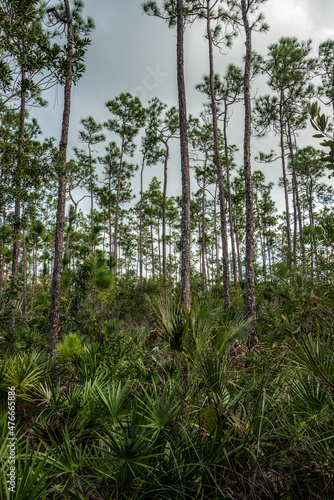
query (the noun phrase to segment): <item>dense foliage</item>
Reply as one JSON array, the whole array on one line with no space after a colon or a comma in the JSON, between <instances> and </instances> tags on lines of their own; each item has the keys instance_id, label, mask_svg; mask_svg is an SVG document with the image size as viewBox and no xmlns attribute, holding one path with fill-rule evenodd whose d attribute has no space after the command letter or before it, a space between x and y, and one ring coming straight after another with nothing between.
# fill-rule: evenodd
<instances>
[{"instance_id":1,"label":"dense foliage","mask_svg":"<svg viewBox=\"0 0 334 500\"><path fill-rule=\"evenodd\" d=\"M0 0L0 395L1 473L0 499L32 500L43 499L308 499L334 499L334 365L333 342L334 316L334 191L328 179L333 168L334 41L322 42L316 59L312 54L312 43L286 37L269 46L266 56L247 52L245 70L229 64L224 75L214 74L212 47L221 43L227 48L243 28L250 43L252 32L268 30L259 11L263 0L200 1L146 2L145 13L165 19L171 29L178 25L181 5L185 24L206 21L211 74L196 86L206 101L199 117L189 116L185 131L177 109L154 98L145 104L127 91L107 101L105 123L98 123L91 115L82 119L74 152L67 152L68 123L63 117L62 136L58 149L52 139L39 140L41 131L36 120L27 114L27 106L43 106L43 92L58 82L66 91L64 117L70 114L71 88L84 74L84 56L94 22L82 19L83 3L77 0L46 8L41 1ZM250 170L252 159L245 139L245 165L238 164L236 152L243 146L229 143L229 122L233 108L246 99L245 82L255 88L258 75L267 77L268 94L255 96L246 129L259 137L274 134L278 149L259 153L257 160L264 168ZM190 208L190 292L183 301L185 197L167 196L171 146L186 137L192 174ZM275 161L283 171L279 186L285 201L285 212L278 214L272 194L274 187L263 172ZM15 492L11 491L9 449L15 433ZM163 184L153 175L146 190L143 181L151 168L163 170ZM15 390L15 432L9 424L13 414L7 403ZM134 187L132 179L140 169L140 185ZM320 148L307 127L311 122ZM105 152L99 156L95 149L97 143ZM89 210L85 209L83 199L89 198Z\"/></svg>"}]
</instances>

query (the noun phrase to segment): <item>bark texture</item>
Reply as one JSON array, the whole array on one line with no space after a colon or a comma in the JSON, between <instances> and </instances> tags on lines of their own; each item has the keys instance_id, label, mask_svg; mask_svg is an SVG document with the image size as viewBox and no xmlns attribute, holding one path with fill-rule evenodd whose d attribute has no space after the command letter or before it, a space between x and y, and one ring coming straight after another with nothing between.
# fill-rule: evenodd
<instances>
[{"instance_id":1,"label":"bark texture","mask_svg":"<svg viewBox=\"0 0 334 500\"><path fill-rule=\"evenodd\" d=\"M180 133L181 166L182 182L182 210L181 233L181 302L184 309L189 311L191 302L190 287L190 245L191 241L190 222L190 178L187 123L186 98L184 74L184 49L183 45L184 31L183 0L177 0L177 75L178 97L179 111Z\"/></svg>"},{"instance_id":2,"label":"bark texture","mask_svg":"<svg viewBox=\"0 0 334 500\"><path fill-rule=\"evenodd\" d=\"M244 73L244 95L245 117L244 142L244 170L246 194L246 256L245 260L246 282L246 296L245 303L247 316L251 319L255 327L256 321L256 313L255 292L254 287L255 283L254 262L254 224L253 201L253 188L252 184L250 143L251 141L251 109L250 86L250 78L252 51L251 28L249 24L248 16L246 6L246 0L241 0L242 12L244 28L246 36L246 53Z\"/></svg>"}]
</instances>

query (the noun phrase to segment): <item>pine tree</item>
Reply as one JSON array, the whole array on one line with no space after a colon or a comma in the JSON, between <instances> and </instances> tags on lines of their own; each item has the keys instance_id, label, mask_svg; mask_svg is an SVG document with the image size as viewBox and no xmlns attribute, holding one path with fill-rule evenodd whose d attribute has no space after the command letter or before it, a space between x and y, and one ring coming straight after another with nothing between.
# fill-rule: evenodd
<instances>
[{"instance_id":1,"label":"pine tree","mask_svg":"<svg viewBox=\"0 0 334 500\"><path fill-rule=\"evenodd\" d=\"M217 118L223 120L223 136L224 152L225 156L224 161L226 172L226 180L227 198L229 215L230 235L233 266L233 273L235 293L237 294L238 287L237 266L236 262L235 241L233 226L233 220L230 181L230 169L231 165L230 156L230 149L228 144L227 129L229 118L230 106L242 100L243 86L243 75L241 69L229 63L222 81L217 73L214 78L215 98L217 102ZM210 78L204 75L204 82L195 86L198 90L205 93L210 97Z\"/></svg>"},{"instance_id":2,"label":"pine tree","mask_svg":"<svg viewBox=\"0 0 334 500\"><path fill-rule=\"evenodd\" d=\"M75 148L76 155L81 163L87 163L89 175L88 188L90 193L91 205L91 230L93 233L94 223L94 194L95 180L94 173L96 160L93 156L92 146L96 145L105 140L105 136L101 133L102 129L102 124L97 123L91 115L86 118L82 119L80 123L84 126L84 130L79 131L79 141L87 144L88 151L88 155L82 150Z\"/></svg>"},{"instance_id":3,"label":"pine tree","mask_svg":"<svg viewBox=\"0 0 334 500\"><path fill-rule=\"evenodd\" d=\"M181 301L182 305L185 310L190 310L191 298L190 282L191 266L190 258L191 254L190 201L190 171L189 162L188 137L185 82L184 69L184 26L189 16L191 18L192 14L187 1L179 0L174 1L164 0L162 10L157 6L157 2L153 1L147 2L143 4L144 11L148 14L165 19L168 23L169 27L177 27L177 42L176 53L177 75L178 100L179 116L180 140L181 166L182 190L181 247Z\"/></svg>"},{"instance_id":4,"label":"pine tree","mask_svg":"<svg viewBox=\"0 0 334 500\"><path fill-rule=\"evenodd\" d=\"M115 272L117 271L117 254L118 232L119 210L119 205L121 193L121 184L124 169L134 172L135 167L125 162L124 157L126 156L133 157L136 146L134 140L140 129L145 124L145 111L138 97L134 97L127 93L121 93L118 97L107 102L106 106L114 117L108 120L104 124L108 131L112 132L119 136L121 141L118 168L118 179L116 199L116 207L113 245L114 253L113 255L116 263Z\"/></svg>"},{"instance_id":5,"label":"pine tree","mask_svg":"<svg viewBox=\"0 0 334 500\"><path fill-rule=\"evenodd\" d=\"M56 220L55 245L51 300L51 304L49 328L48 351L52 353L58 341L59 324L60 316L60 293L62 269L63 249L63 241L65 218L66 188L66 159L68 140L69 125L71 106L71 93L72 85L81 77L84 70L83 59L86 48L90 41L86 38L80 38L80 34L87 35L93 28L93 22L89 18L86 24L81 17L83 6L82 2L75 2L73 12L72 12L69 0L63 0L60 11L55 7L48 9L49 16L55 18L55 23L60 26L60 35L65 29L66 37L66 43L63 49L63 54L60 60L59 76L59 81L64 84L64 104L62 120L61 136L59 146L59 171L58 200Z\"/></svg>"},{"instance_id":6,"label":"pine tree","mask_svg":"<svg viewBox=\"0 0 334 500\"><path fill-rule=\"evenodd\" d=\"M266 0L241 0L241 8L242 22L246 39L246 51L244 73L244 95L245 117L244 140L244 168L246 203L246 300L245 300L247 316L252 319L254 326L256 322L255 285L254 260L254 227L253 204L253 194L251 164L251 131L252 127L251 120L251 100L250 87L252 60L252 32L255 30L267 31L268 27L263 21L263 16L261 13L256 17L254 22L251 20L257 12L259 8ZM254 340L250 337L250 344Z\"/></svg>"}]
</instances>

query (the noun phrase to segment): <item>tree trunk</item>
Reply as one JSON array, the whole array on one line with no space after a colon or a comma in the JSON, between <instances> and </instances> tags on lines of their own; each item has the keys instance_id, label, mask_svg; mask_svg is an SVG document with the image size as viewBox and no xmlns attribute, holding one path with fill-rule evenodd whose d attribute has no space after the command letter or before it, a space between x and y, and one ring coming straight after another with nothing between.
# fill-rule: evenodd
<instances>
[{"instance_id":1,"label":"tree trunk","mask_svg":"<svg viewBox=\"0 0 334 500\"><path fill-rule=\"evenodd\" d=\"M215 96L214 79L213 52L213 47L210 17L210 0L207 0L207 34L209 45L210 84L211 107L212 111L212 119L214 142L214 146L215 160L217 172L219 192L220 206L221 229L222 245L223 277L223 298L225 306L229 308L230 302L229 277L228 252L227 230L226 217L225 193L221 159L220 153L218 131L218 126L216 102Z\"/></svg>"},{"instance_id":2,"label":"tree trunk","mask_svg":"<svg viewBox=\"0 0 334 500\"><path fill-rule=\"evenodd\" d=\"M297 215L296 196L296 189L294 179L293 177L292 181L293 195L293 199L294 219L294 235L293 244L294 260L294 264L296 264L297 250L297 238L298 230Z\"/></svg>"},{"instance_id":3,"label":"tree trunk","mask_svg":"<svg viewBox=\"0 0 334 500\"><path fill-rule=\"evenodd\" d=\"M20 109L19 131L18 142L18 154L17 163L18 171L16 177L16 193L14 211L13 251L12 262L12 282L13 290L16 294L16 298L13 302L12 315L8 329L12 330L15 326L15 316L18 305L17 295L18 291L17 283L18 277L19 258L20 246L21 211L21 198L20 194L21 182L21 170L23 147L25 121L26 101L26 93L24 89L26 76L25 69L22 67L21 74L21 82L22 88L21 92Z\"/></svg>"},{"instance_id":4,"label":"tree trunk","mask_svg":"<svg viewBox=\"0 0 334 500\"><path fill-rule=\"evenodd\" d=\"M153 280L155 277L155 270L154 253L154 247L153 230L153 224L150 225L151 241L151 250L152 268L152 274Z\"/></svg>"},{"instance_id":5,"label":"tree trunk","mask_svg":"<svg viewBox=\"0 0 334 500\"><path fill-rule=\"evenodd\" d=\"M291 234L290 216L289 205L289 197L288 192L286 171L285 160L284 137L283 113L282 109L283 101L283 97L281 94L280 111L280 143L282 162L283 181L285 197L286 214L287 234L288 251L290 255L292 251ZM287 260L289 261L289 266L291 270L291 257Z\"/></svg>"},{"instance_id":6,"label":"tree trunk","mask_svg":"<svg viewBox=\"0 0 334 500\"><path fill-rule=\"evenodd\" d=\"M302 257L303 265L306 272L306 261L305 252L304 239L303 226L301 210L300 205L298 188L298 184L295 166L295 157L293 149L291 128L289 119L287 120L288 130L288 142L290 154L290 158L292 167L292 171L293 181L295 188L295 198L297 211L300 239L302 251Z\"/></svg>"},{"instance_id":7,"label":"tree trunk","mask_svg":"<svg viewBox=\"0 0 334 500\"><path fill-rule=\"evenodd\" d=\"M64 108L63 112L61 138L59 146L59 151L61 155L61 172L59 178L58 197L58 201L56 218L55 251L53 274L52 284L51 305L49 328L48 350L50 354L56 346L58 341L59 324L60 316L60 294L62 270L63 246L63 241L65 218L66 192L66 154L67 150L71 100L72 75L73 71L72 65L73 63L73 24L70 9L69 0L65 0L65 5L67 33L67 44L68 54L67 58L68 66L68 74L66 78L64 90Z\"/></svg>"},{"instance_id":8,"label":"tree trunk","mask_svg":"<svg viewBox=\"0 0 334 500\"><path fill-rule=\"evenodd\" d=\"M202 192L203 190L202 199L202 240L201 244L202 248L202 276L205 290L207 290L207 278L205 260L205 256L206 252L205 249L206 245L205 240L205 177L203 174L203 179Z\"/></svg>"},{"instance_id":9,"label":"tree trunk","mask_svg":"<svg viewBox=\"0 0 334 500\"><path fill-rule=\"evenodd\" d=\"M183 45L184 33L183 0L177 0L177 75L178 97L179 110L180 136L181 168L182 178L182 208L181 231L181 302L182 306L186 311L190 310L191 299L190 282L191 264L190 260L191 250L190 205L190 171L189 164L188 139L186 101L184 74L184 49Z\"/></svg>"},{"instance_id":10,"label":"tree trunk","mask_svg":"<svg viewBox=\"0 0 334 500\"><path fill-rule=\"evenodd\" d=\"M121 189L121 180L123 163L124 145L124 136L122 139L121 154L119 168L118 186L117 189L116 210L115 218L114 235L114 250L115 266L114 271L115 269L115 273L117 273L117 252L118 230L119 208L120 193Z\"/></svg>"},{"instance_id":11,"label":"tree trunk","mask_svg":"<svg viewBox=\"0 0 334 500\"><path fill-rule=\"evenodd\" d=\"M167 268L166 261L167 263L166 242L166 207L167 185L167 168L169 156L169 147L167 142L164 142L166 149L164 161L164 180L163 189L162 212L162 248L163 270L163 275L165 279L167 275Z\"/></svg>"},{"instance_id":12,"label":"tree trunk","mask_svg":"<svg viewBox=\"0 0 334 500\"><path fill-rule=\"evenodd\" d=\"M239 237L237 221L236 217L235 215L234 226L234 230L236 238L237 255L238 261L238 270L239 280L242 280L243 278L242 266L241 259L240 250Z\"/></svg>"},{"instance_id":13,"label":"tree trunk","mask_svg":"<svg viewBox=\"0 0 334 500\"><path fill-rule=\"evenodd\" d=\"M217 202L216 204L217 196L217 184L215 185L214 204L214 211L213 215L214 219L214 238L216 254L216 263L217 273L217 277L220 277L220 273L219 256L219 245L217 231L217 225L216 210Z\"/></svg>"},{"instance_id":14,"label":"tree trunk","mask_svg":"<svg viewBox=\"0 0 334 500\"><path fill-rule=\"evenodd\" d=\"M94 209L94 202L93 183L93 176L92 161L92 157L90 144L88 144L89 156L89 160L90 180L90 187L91 207L91 232L93 237L94 219L93 213ZM93 256L95 253L95 248L93 242L92 244L92 250Z\"/></svg>"},{"instance_id":15,"label":"tree trunk","mask_svg":"<svg viewBox=\"0 0 334 500\"><path fill-rule=\"evenodd\" d=\"M269 273L272 274L272 267L271 260L271 256L270 249L271 251L270 245L268 241L268 238L266 238L266 245L268 253L268 259L269 269ZM265 279L266 281L266 276Z\"/></svg>"},{"instance_id":16,"label":"tree trunk","mask_svg":"<svg viewBox=\"0 0 334 500\"><path fill-rule=\"evenodd\" d=\"M109 176L108 183L109 183L108 186L109 191L108 192L108 211L109 239L109 252L110 264L111 266L112 248L112 226L111 207L110 195L111 193L111 176Z\"/></svg>"},{"instance_id":17,"label":"tree trunk","mask_svg":"<svg viewBox=\"0 0 334 500\"><path fill-rule=\"evenodd\" d=\"M143 264L142 243L142 222L143 216L142 218L143 206L143 174L145 163L145 155L144 155L142 160L142 164L140 178L141 185L140 192L140 212L139 233L139 266L140 284L142 287L143 281Z\"/></svg>"},{"instance_id":18,"label":"tree trunk","mask_svg":"<svg viewBox=\"0 0 334 500\"><path fill-rule=\"evenodd\" d=\"M254 327L256 323L256 315L255 292L254 287L255 283L254 260L254 230L253 207L253 193L251 167L251 156L250 152L251 132L251 110L250 87L250 78L252 51L251 34L246 8L246 0L241 0L243 21L246 37L246 52L244 76L244 94L245 116L244 145L244 164L245 186L246 208L246 299L245 303L247 316L252 319ZM253 333L255 336L255 329Z\"/></svg>"},{"instance_id":19,"label":"tree trunk","mask_svg":"<svg viewBox=\"0 0 334 500\"><path fill-rule=\"evenodd\" d=\"M157 235L158 249L158 253L159 271L159 276L161 276L161 254L160 237L160 220L158 216L157 225Z\"/></svg>"},{"instance_id":20,"label":"tree trunk","mask_svg":"<svg viewBox=\"0 0 334 500\"><path fill-rule=\"evenodd\" d=\"M32 264L33 270L32 290L32 301L33 301L35 296L35 292L37 281L37 244L34 243L33 246L33 252L32 256L33 266Z\"/></svg>"},{"instance_id":21,"label":"tree trunk","mask_svg":"<svg viewBox=\"0 0 334 500\"><path fill-rule=\"evenodd\" d=\"M224 121L223 131L224 139L225 156L226 170L226 183L228 199L229 220L231 245L232 252L233 272L235 294L237 297L238 287L237 266L236 261L236 257L234 237L233 222L232 207L231 194L230 177L229 158L229 154L227 142L227 107L225 102Z\"/></svg>"},{"instance_id":22,"label":"tree trunk","mask_svg":"<svg viewBox=\"0 0 334 500\"><path fill-rule=\"evenodd\" d=\"M311 226L313 224L314 224L313 204L313 180L314 179L310 178L310 182L309 187L306 191L307 198L309 207L309 216Z\"/></svg>"},{"instance_id":23,"label":"tree trunk","mask_svg":"<svg viewBox=\"0 0 334 500\"><path fill-rule=\"evenodd\" d=\"M26 230L24 225L23 230L22 252L23 268L23 280L22 301L22 323L25 323L26 319L26 307L27 285L27 259L26 244L25 240L26 236ZM22 215L24 218L25 214L25 205L23 201L22 211Z\"/></svg>"}]
</instances>

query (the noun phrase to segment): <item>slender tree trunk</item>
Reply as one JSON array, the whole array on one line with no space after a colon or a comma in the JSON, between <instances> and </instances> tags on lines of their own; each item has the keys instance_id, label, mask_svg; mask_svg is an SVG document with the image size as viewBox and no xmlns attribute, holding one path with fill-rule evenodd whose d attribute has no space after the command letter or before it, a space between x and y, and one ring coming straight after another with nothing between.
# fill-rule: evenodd
<instances>
[{"instance_id":1,"label":"slender tree trunk","mask_svg":"<svg viewBox=\"0 0 334 500\"><path fill-rule=\"evenodd\" d=\"M108 181L108 215L109 235L109 249L110 265L111 263L111 258L113 254L112 249L112 223L111 204L110 198L111 192L111 176L109 176Z\"/></svg>"},{"instance_id":2,"label":"slender tree trunk","mask_svg":"<svg viewBox=\"0 0 334 500\"><path fill-rule=\"evenodd\" d=\"M263 265L263 270L265 273L266 264L265 260L266 262L264 251L263 236L260 218L259 207L258 208L259 202L259 196L257 188L255 194L256 194L255 201L255 211L256 217L259 233L258 232L260 244L260 249L261 255L263 262L262 267Z\"/></svg>"},{"instance_id":3,"label":"slender tree trunk","mask_svg":"<svg viewBox=\"0 0 334 500\"><path fill-rule=\"evenodd\" d=\"M141 175L140 180L141 178L140 199L140 212L139 233L139 266L140 284L142 287L143 281L143 260L142 243L142 239L143 211L143 174L145 163L145 155L144 155L142 160Z\"/></svg>"},{"instance_id":4,"label":"slender tree trunk","mask_svg":"<svg viewBox=\"0 0 334 500\"><path fill-rule=\"evenodd\" d=\"M212 284L213 278L213 270L211 267L211 277L210 274L210 265L208 260L208 256L209 250L208 251L206 254L205 260L207 272L207 278L208 282Z\"/></svg>"},{"instance_id":5,"label":"slender tree trunk","mask_svg":"<svg viewBox=\"0 0 334 500\"><path fill-rule=\"evenodd\" d=\"M266 273L266 260L265 243L265 238L263 234L262 236L261 227L259 231L259 236L260 242L261 252L263 263L263 271L265 275Z\"/></svg>"},{"instance_id":6,"label":"slender tree trunk","mask_svg":"<svg viewBox=\"0 0 334 500\"><path fill-rule=\"evenodd\" d=\"M210 0L207 0L207 35L209 43L209 54L210 76L210 94L211 98L212 120L214 140L214 146L215 160L217 172L219 192L221 224L222 248L223 274L223 297L225 306L228 307L230 304L229 275L228 254L227 228L226 219L226 215L225 192L219 144L217 112L216 103L214 83L213 47L210 16Z\"/></svg>"},{"instance_id":7,"label":"slender tree trunk","mask_svg":"<svg viewBox=\"0 0 334 500\"><path fill-rule=\"evenodd\" d=\"M270 244L270 248L272 260L272 270L274 274L275 272L275 255L274 250L271 242Z\"/></svg>"},{"instance_id":8,"label":"slender tree trunk","mask_svg":"<svg viewBox=\"0 0 334 500\"><path fill-rule=\"evenodd\" d=\"M296 198L296 189L295 185L294 178L292 178L293 198L294 219L294 233L293 246L294 258L294 262L296 265L297 248L297 244L298 224L297 209Z\"/></svg>"},{"instance_id":9,"label":"slender tree trunk","mask_svg":"<svg viewBox=\"0 0 334 500\"><path fill-rule=\"evenodd\" d=\"M117 188L116 209L115 219L114 234L114 248L115 268L115 274L117 271L117 252L118 230L119 208L120 193L121 191L121 185L122 171L123 165L124 143L124 137L122 137L121 154L119 168L118 184Z\"/></svg>"},{"instance_id":10,"label":"slender tree trunk","mask_svg":"<svg viewBox=\"0 0 334 500\"><path fill-rule=\"evenodd\" d=\"M309 187L306 192L309 208L309 214L310 224L313 225L314 225L313 203L313 181L311 177Z\"/></svg>"},{"instance_id":11,"label":"slender tree trunk","mask_svg":"<svg viewBox=\"0 0 334 500\"><path fill-rule=\"evenodd\" d=\"M181 231L181 303L183 308L188 311L190 310L191 299L190 280L191 264L190 260L191 250L190 203L190 175L188 145L187 115L186 106L186 99L184 75L184 48L183 44L184 36L183 0L177 0L177 78L180 128L181 174L182 172L182 208Z\"/></svg>"},{"instance_id":12,"label":"slender tree trunk","mask_svg":"<svg viewBox=\"0 0 334 500\"><path fill-rule=\"evenodd\" d=\"M161 254L160 237L160 221L158 217L157 226L157 234L158 250L159 268L159 274L161 277Z\"/></svg>"},{"instance_id":13,"label":"slender tree trunk","mask_svg":"<svg viewBox=\"0 0 334 500\"><path fill-rule=\"evenodd\" d=\"M91 231L93 234L94 222L94 218L93 214L94 208L94 197L93 188L94 190L93 183L93 177L92 158L91 149L90 144L88 144L89 156L89 161L90 181L90 187L91 207Z\"/></svg>"},{"instance_id":14,"label":"slender tree trunk","mask_svg":"<svg viewBox=\"0 0 334 500\"><path fill-rule=\"evenodd\" d=\"M219 244L217 230L217 223L216 210L217 202L216 204L217 196L217 183L215 187L214 204L214 214L213 212L214 220L214 237L216 253L216 261L217 275L219 278L220 274L219 255Z\"/></svg>"},{"instance_id":15,"label":"slender tree trunk","mask_svg":"<svg viewBox=\"0 0 334 500\"><path fill-rule=\"evenodd\" d=\"M34 299L37 279L36 272L37 274L36 256L36 252L37 252L35 243L34 245L33 243L32 265L33 270L32 289L32 302Z\"/></svg>"},{"instance_id":16,"label":"slender tree trunk","mask_svg":"<svg viewBox=\"0 0 334 500\"><path fill-rule=\"evenodd\" d=\"M285 265L287 261L286 258L286 253L284 249L285 243L285 233L283 228L282 235L282 261L283 261Z\"/></svg>"},{"instance_id":17,"label":"slender tree trunk","mask_svg":"<svg viewBox=\"0 0 334 500\"><path fill-rule=\"evenodd\" d=\"M292 141L292 137L290 121L288 118L287 122L288 130L288 143L289 147L291 164L292 168L293 181L295 188L296 205L298 217L299 230L301 247L302 251L302 257L303 265L306 272L306 261L304 241L303 225L302 218L300 203L299 199L298 184L295 165L295 157L293 149Z\"/></svg>"},{"instance_id":18,"label":"slender tree trunk","mask_svg":"<svg viewBox=\"0 0 334 500\"><path fill-rule=\"evenodd\" d=\"M25 238L26 240L26 230L24 225L23 230L22 252L23 268L23 281L22 302L22 323L26 323L26 306L27 286L27 260L26 243ZM25 204L23 201L22 210L22 215L24 219L25 213Z\"/></svg>"},{"instance_id":19,"label":"slender tree trunk","mask_svg":"<svg viewBox=\"0 0 334 500\"><path fill-rule=\"evenodd\" d=\"M200 270L200 274L202 274L202 256L203 258L202 251L202 244L203 243L199 243L199 260ZM201 225L199 221L198 226L198 241L201 242L202 238L201 231Z\"/></svg>"},{"instance_id":20,"label":"slender tree trunk","mask_svg":"<svg viewBox=\"0 0 334 500\"><path fill-rule=\"evenodd\" d=\"M212 241L211 248L211 269L212 287L214 284L214 277L217 277L217 272L216 274L214 273L215 263L214 256L215 248L214 241ZM208 260L208 252L207 254L207 262ZM209 261L208 263L208 268L209 266Z\"/></svg>"},{"instance_id":21,"label":"slender tree trunk","mask_svg":"<svg viewBox=\"0 0 334 500\"><path fill-rule=\"evenodd\" d=\"M268 252L268 257L269 271L271 275L272 272L271 257L270 250L270 246L268 240L268 238L266 238L267 242L266 240L266 245ZM265 278L266 280L266 277Z\"/></svg>"},{"instance_id":22,"label":"slender tree trunk","mask_svg":"<svg viewBox=\"0 0 334 500\"><path fill-rule=\"evenodd\" d=\"M169 156L169 147L167 142L163 142L166 148L164 162L164 180L163 189L162 212L162 246L163 268L163 275L165 279L167 275L167 269L166 265L167 260L166 245L166 208L167 186L167 168Z\"/></svg>"},{"instance_id":23,"label":"slender tree trunk","mask_svg":"<svg viewBox=\"0 0 334 500\"><path fill-rule=\"evenodd\" d=\"M155 278L155 270L154 253L154 248L153 231L153 224L150 225L151 239L151 250L152 268L152 277Z\"/></svg>"},{"instance_id":24,"label":"slender tree trunk","mask_svg":"<svg viewBox=\"0 0 334 500\"><path fill-rule=\"evenodd\" d=\"M69 221L67 233L66 238L65 249L65 253L66 255L69 249L70 240L71 232L71 225L70 221Z\"/></svg>"},{"instance_id":25,"label":"slender tree trunk","mask_svg":"<svg viewBox=\"0 0 334 500\"><path fill-rule=\"evenodd\" d=\"M244 145L244 165L246 208L246 299L245 303L247 316L251 319L255 327L256 321L256 315L255 292L254 287L255 283L254 260L254 228L253 205L253 189L252 184L251 161L250 147L251 137L251 109L250 86L250 77L252 53L251 30L246 9L246 0L241 0L243 21L246 37L246 52L244 76L244 94L245 116ZM253 334L256 334L254 329Z\"/></svg>"},{"instance_id":26,"label":"slender tree trunk","mask_svg":"<svg viewBox=\"0 0 334 500\"><path fill-rule=\"evenodd\" d=\"M283 113L282 107L283 105L283 95L281 95L280 110L280 143L282 162L283 182L285 198L286 215L287 235L288 251L290 255L292 251L291 236L290 214L289 205L289 199L287 181L285 159L284 136ZM291 257L289 257L289 265L291 270Z\"/></svg>"},{"instance_id":27,"label":"slender tree trunk","mask_svg":"<svg viewBox=\"0 0 334 500\"><path fill-rule=\"evenodd\" d=\"M314 265L315 265L317 276L318 277L317 251L317 240L314 234L315 233L312 233L311 240L311 257L312 277L312 281L314 277ZM309 188L307 191L307 195L309 207L309 215L310 223L313 227L314 229L314 223L313 200L313 181L311 177L310 181Z\"/></svg>"},{"instance_id":28,"label":"slender tree trunk","mask_svg":"<svg viewBox=\"0 0 334 500\"><path fill-rule=\"evenodd\" d=\"M224 141L225 154L226 172L226 183L228 199L229 220L231 245L232 252L233 272L234 284L235 294L237 297L238 289L237 266L236 261L236 257L234 237L233 224L232 207L231 194L230 177L229 154L227 140L227 107L225 102L224 121L223 129Z\"/></svg>"},{"instance_id":29,"label":"slender tree trunk","mask_svg":"<svg viewBox=\"0 0 334 500\"><path fill-rule=\"evenodd\" d=\"M52 285L51 306L49 328L48 350L50 354L56 346L58 341L59 324L60 316L60 294L62 270L63 246L63 241L65 218L66 192L66 154L67 150L71 100L72 74L73 70L72 66L73 62L73 24L70 9L69 0L65 0L65 10L67 22L66 24L67 30L67 44L68 54L67 58L68 66L68 74L66 78L64 90L64 108L63 112L61 138L59 146L59 151L61 155L61 173L59 177L58 200L56 220L55 252Z\"/></svg>"},{"instance_id":30,"label":"slender tree trunk","mask_svg":"<svg viewBox=\"0 0 334 500\"><path fill-rule=\"evenodd\" d=\"M234 224L234 230L236 238L237 255L238 261L238 270L239 280L242 280L243 278L242 266L241 259L240 249L239 238L238 228L236 216L235 215Z\"/></svg>"},{"instance_id":31,"label":"slender tree trunk","mask_svg":"<svg viewBox=\"0 0 334 500\"><path fill-rule=\"evenodd\" d=\"M207 290L207 279L205 261L205 249L206 245L205 240L205 176L203 176L202 195L202 274L204 286L205 290Z\"/></svg>"},{"instance_id":32,"label":"slender tree trunk","mask_svg":"<svg viewBox=\"0 0 334 500\"><path fill-rule=\"evenodd\" d=\"M22 86L20 104L19 134L18 139L18 154L17 163L18 171L16 177L16 194L14 210L14 220L13 243L12 270L12 279L13 291L18 295L18 289L17 285L19 261L20 243L21 213L21 198L20 194L21 182L21 171L23 147L26 105L26 97L25 84L26 76L25 69L22 67L21 74L21 84ZM15 326L15 317L18 305L17 297L13 302L12 315L8 329L12 330Z\"/></svg>"},{"instance_id":33,"label":"slender tree trunk","mask_svg":"<svg viewBox=\"0 0 334 500\"><path fill-rule=\"evenodd\" d=\"M309 210L309 220L310 226L314 228L314 219L312 201L313 203L313 195L312 191L313 181L311 177L309 187L306 187L306 194ZM314 276L314 268L315 246L315 241L314 234L312 231L311 236L311 277L313 282Z\"/></svg>"}]
</instances>

